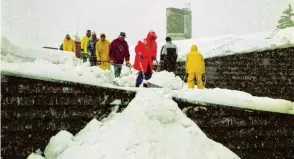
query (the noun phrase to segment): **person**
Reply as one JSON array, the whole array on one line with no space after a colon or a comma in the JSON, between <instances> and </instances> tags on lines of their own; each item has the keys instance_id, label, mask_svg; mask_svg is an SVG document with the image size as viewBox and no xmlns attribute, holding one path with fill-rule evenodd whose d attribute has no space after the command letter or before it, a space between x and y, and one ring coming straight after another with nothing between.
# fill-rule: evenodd
<instances>
[{"instance_id":1,"label":"person","mask_svg":"<svg viewBox=\"0 0 294 159\"><path fill-rule=\"evenodd\" d=\"M126 61L126 65L129 67L131 67L131 65L129 61L130 58L129 49L128 43L125 41L126 35L124 32L121 32L118 38L112 41L110 45L110 62L114 67L115 78L120 77L122 66L122 64L124 63L124 59Z\"/></svg>"},{"instance_id":2,"label":"person","mask_svg":"<svg viewBox=\"0 0 294 159\"><path fill-rule=\"evenodd\" d=\"M73 40L71 38L69 34L66 34L64 41L62 45L63 48L61 49L64 51L74 52L73 53L75 52L75 44Z\"/></svg>"},{"instance_id":3,"label":"person","mask_svg":"<svg viewBox=\"0 0 294 159\"><path fill-rule=\"evenodd\" d=\"M104 70L110 70L110 68L109 53L110 42L106 39L106 35L103 33L100 34L100 39L96 44L96 54L99 67Z\"/></svg>"},{"instance_id":4,"label":"person","mask_svg":"<svg viewBox=\"0 0 294 159\"><path fill-rule=\"evenodd\" d=\"M87 48L87 50L90 55L90 65L93 66L97 66L97 62L96 51L96 44L99 39L98 40L95 32L92 32L91 37L88 41Z\"/></svg>"},{"instance_id":5,"label":"person","mask_svg":"<svg viewBox=\"0 0 294 159\"><path fill-rule=\"evenodd\" d=\"M204 78L205 70L205 64L204 59L202 55L198 50L197 46L196 45L192 45L191 47L191 51L186 55L186 72L188 75L187 81L189 90L194 88L194 80L196 76L197 85L198 89L204 89L203 78Z\"/></svg>"},{"instance_id":6,"label":"person","mask_svg":"<svg viewBox=\"0 0 294 159\"><path fill-rule=\"evenodd\" d=\"M157 52L157 43L156 41L157 37L155 32L150 30L147 36L143 41L139 41L135 48L136 55L135 56L134 69L138 70L139 72L136 81L136 87L139 87L142 83L144 79L148 80L152 77L153 67L153 61L156 60ZM143 87L148 87L148 83L143 83Z\"/></svg>"},{"instance_id":7,"label":"person","mask_svg":"<svg viewBox=\"0 0 294 159\"><path fill-rule=\"evenodd\" d=\"M176 45L171 42L173 40L169 37L166 37L166 44L162 47L160 55L160 64L162 67L161 69L166 71L171 72L175 71L176 67L176 65L178 54L178 50Z\"/></svg>"},{"instance_id":8,"label":"person","mask_svg":"<svg viewBox=\"0 0 294 159\"><path fill-rule=\"evenodd\" d=\"M91 30L87 30L86 35L82 38L81 45L81 51L85 53L88 53L87 47L89 39L90 39L91 35Z\"/></svg>"}]
</instances>

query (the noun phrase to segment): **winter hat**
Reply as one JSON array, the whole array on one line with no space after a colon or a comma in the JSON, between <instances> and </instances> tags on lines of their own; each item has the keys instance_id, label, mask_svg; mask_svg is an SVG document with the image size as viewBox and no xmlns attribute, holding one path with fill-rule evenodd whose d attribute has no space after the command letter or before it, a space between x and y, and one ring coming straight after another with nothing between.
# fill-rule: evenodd
<instances>
[{"instance_id":1,"label":"winter hat","mask_svg":"<svg viewBox=\"0 0 294 159\"><path fill-rule=\"evenodd\" d=\"M92 30L92 35L96 35L97 34L93 31Z\"/></svg>"},{"instance_id":2,"label":"winter hat","mask_svg":"<svg viewBox=\"0 0 294 159\"><path fill-rule=\"evenodd\" d=\"M126 37L126 33L124 32L120 32L120 36L122 37Z\"/></svg>"},{"instance_id":3,"label":"winter hat","mask_svg":"<svg viewBox=\"0 0 294 159\"><path fill-rule=\"evenodd\" d=\"M69 33L68 35L67 33L65 37L70 37Z\"/></svg>"}]
</instances>

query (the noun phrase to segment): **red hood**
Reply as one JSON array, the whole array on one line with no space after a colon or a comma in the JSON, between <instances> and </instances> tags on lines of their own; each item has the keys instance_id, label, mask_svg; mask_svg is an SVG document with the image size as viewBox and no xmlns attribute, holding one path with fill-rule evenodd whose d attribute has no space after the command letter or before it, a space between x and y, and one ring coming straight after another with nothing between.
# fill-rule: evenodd
<instances>
[{"instance_id":1,"label":"red hood","mask_svg":"<svg viewBox=\"0 0 294 159\"><path fill-rule=\"evenodd\" d=\"M157 36L155 32L153 31L149 31L149 32L146 38L145 39L145 40L150 41L155 41L157 38Z\"/></svg>"}]
</instances>

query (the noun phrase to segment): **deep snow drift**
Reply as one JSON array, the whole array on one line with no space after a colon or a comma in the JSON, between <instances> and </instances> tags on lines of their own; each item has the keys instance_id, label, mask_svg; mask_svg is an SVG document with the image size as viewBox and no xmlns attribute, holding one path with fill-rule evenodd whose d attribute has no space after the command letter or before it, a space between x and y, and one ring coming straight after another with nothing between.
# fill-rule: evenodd
<instances>
[{"instance_id":1,"label":"deep snow drift","mask_svg":"<svg viewBox=\"0 0 294 159\"><path fill-rule=\"evenodd\" d=\"M83 158L92 159L132 159L161 159L165 158L172 159L235 159L240 158L222 145L208 138L193 121L186 117L171 98L173 93L165 89L159 89L155 91L151 89L143 89L137 93L136 97L132 100L127 108L123 112L109 118L104 122L100 122L94 119L82 130L74 137L69 133L65 131L59 132L56 136L52 137L45 151L45 155L51 159L79 159Z\"/></svg>"}]
</instances>

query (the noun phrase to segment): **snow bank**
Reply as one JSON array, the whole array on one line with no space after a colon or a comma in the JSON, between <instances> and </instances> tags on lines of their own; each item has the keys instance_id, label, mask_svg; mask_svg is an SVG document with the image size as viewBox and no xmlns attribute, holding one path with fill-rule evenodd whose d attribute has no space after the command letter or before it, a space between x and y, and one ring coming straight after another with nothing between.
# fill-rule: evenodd
<instances>
[{"instance_id":1,"label":"snow bank","mask_svg":"<svg viewBox=\"0 0 294 159\"><path fill-rule=\"evenodd\" d=\"M173 41L173 43L177 45L179 53L178 61L185 61L186 55L190 50L191 45L196 44L199 50L205 58L207 58L237 54L262 51L275 49L280 48L285 48L289 47L294 46L294 27L282 29L271 39L267 39L272 33L272 31L259 32L245 35L228 35L215 37L205 38L198 38L186 40ZM159 45L159 51L161 47L166 43L164 42L159 42L158 47ZM134 53L133 51L131 59L134 59ZM160 53L158 53L157 59L160 59ZM134 44L131 48L135 48Z\"/></svg>"},{"instance_id":2,"label":"snow bank","mask_svg":"<svg viewBox=\"0 0 294 159\"><path fill-rule=\"evenodd\" d=\"M196 124L184 115L175 102L171 99L172 93L162 89L158 90L148 89L142 89L130 103L128 107L123 112L116 115L103 123L93 120L73 138L71 146L64 150L57 158L60 159L77 159L84 158L93 159L102 158L107 159L138 158L142 159L157 158L163 158L176 159L183 158L188 159L193 158L206 159L237 159L239 157L222 145L208 138L200 129ZM67 145L68 141L66 138L65 143L60 145Z\"/></svg>"},{"instance_id":3,"label":"snow bank","mask_svg":"<svg viewBox=\"0 0 294 159\"><path fill-rule=\"evenodd\" d=\"M187 100L191 102L197 103L202 102L214 104L224 105L242 108L258 110L277 112L284 113L290 113L294 110L292 102L286 100L280 99L274 99L266 97L260 97L252 96L251 94L239 91L223 89L215 88L216 89L211 89L197 90L199 89L191 90L182 90L174 93L175 97Z\"/></svg>"}]
</instances>

